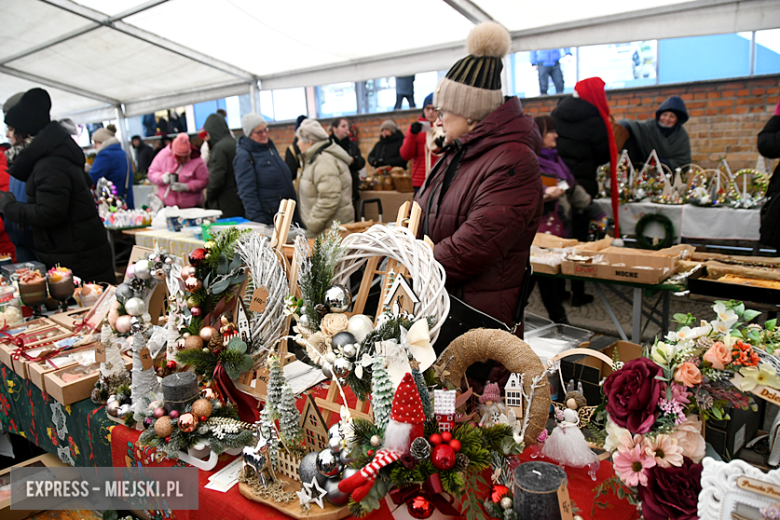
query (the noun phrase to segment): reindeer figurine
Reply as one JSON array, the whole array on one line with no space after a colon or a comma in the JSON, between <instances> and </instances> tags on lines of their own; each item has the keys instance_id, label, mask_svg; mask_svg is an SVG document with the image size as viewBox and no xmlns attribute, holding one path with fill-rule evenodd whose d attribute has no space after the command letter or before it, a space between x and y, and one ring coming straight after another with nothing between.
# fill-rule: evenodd
<instances>
[{"instance_id":1,"label":"reindeer figurine","mask_svg":"<svg viewBox=\"0 0 780 520\"><path fill-rule=\"evenodd\" d=\"M275 428L270 429L270 437L266 438L262 433L261 428L262 421L258 421L254 423L255 429L254 437L258 439L257 445L253 448L249 447L243 447L243 470L245 476L250 476L253 472L264 487L275 481L276 477L268 450L272 447L274 439Z\"/></svg>"}]
</instances>

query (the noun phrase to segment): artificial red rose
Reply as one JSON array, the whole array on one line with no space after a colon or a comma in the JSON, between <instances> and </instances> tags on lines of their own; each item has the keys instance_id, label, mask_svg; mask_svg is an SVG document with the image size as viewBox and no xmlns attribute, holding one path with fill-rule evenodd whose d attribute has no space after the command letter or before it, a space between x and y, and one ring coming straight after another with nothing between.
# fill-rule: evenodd
<instances>
[{"instance_id":1,"label":"artificial red rose","mask_svg":"<svg viewBox=\"0 0 780 520\"><path fill-rule=\"evenodd\" d=\"M606 408L612 421L617 425L627 429L634 434L644 434L650 431L656 420L658 399L661 395L661 388L662 382L654 378L662 373L662 368L651 360L645 357L626 362L622 369L615 371L607 377L603 385L603 390L607 400Z\"/></svg>"},{"instance_id":2,"label":"artificial red rose","mask_svg":"<svg viewBox=\"0 0 780 520\"><path fill-rule=\"evenodd\" d=\"M642 512L645 520L698 520L698 496L702 489L701 482L702 464L694 463L689 457L683 457L683 466L663 468L658 466L648 469L648 487L639 486L639 498L642 503Z\"/></svg>"}]
</instances>

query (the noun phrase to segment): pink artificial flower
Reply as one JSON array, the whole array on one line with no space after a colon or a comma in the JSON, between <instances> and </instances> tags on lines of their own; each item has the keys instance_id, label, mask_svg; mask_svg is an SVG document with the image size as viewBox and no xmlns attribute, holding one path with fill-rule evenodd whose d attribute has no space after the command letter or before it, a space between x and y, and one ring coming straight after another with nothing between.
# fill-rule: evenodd
<instances>
[{"instance_id":1,"label":"pink artificial flower","mask_svg":"<svg viewBox=\"0 0 780 520\"><path fill-rule=\"evenodd\" d=\"M613 466L616 473L625 484L630 487L647 486L648 482L646 469L656 466L655 459L647 456L646 452L640 444L631 449L620 447L617 452L613 457Z\"/></svg>"},{"instance_id":2,"label":"pink artificial flower","mask_svg":"<svg viewBox=\"0 0 780 520\"><path fill-rule=\"evenodd\" d=\"M704 361L709 362L714 369L723 370L725 366L731 363L733 358L731 349L722 342L719 341L714 343L712 347L704 354L703 359Z\"/></svg>"},{"instance_id":3,"label":"pink artificial flower","mask_svg":"<svg viewBox=\"0 0 780 520\"><path fill-rule=\"evenodd\" d=\"M665 468L672 466L680 467L683 463L683 451L677 440L667 435L659 435L653 439L649 438L645 440L644 445L645 452L649 457L653 458L658 466Z\"/></svg>"},{"instance_id":4,"label":"pink artificial flower","mask_svg":"<svg viewBox=\"0 0 780 520\"><path fill-rule=\"evenodd\" d=\"M679 384L675 382L671 383L672 396L672 400L678 403L685 405L690 404L689 394L685 386Z\"/></svg>"},{"instance_id":5,"label":"pink artificial flower","mask_svg":"<svg viewBox=\"0 0 780 520\"><path fill-rule=\"evenodd\" d=\"M692 387L702 383L702 375L698 367L690 362L685 362L678 366L674 373L674 380L687 387Z\"/></svg>"},{"instance_id":6,"label":"pink artificial flower","mask_svg":"<svg viewBox=\"0 0 780 520\"><path fill-rule=\"evenodd\" d=\"M619 437L619 449L623 448L626 449L632 449L636 446L642 445L645 439L644 435L632 435L627 430L624 434Z\"/></svg>"}]
</instances>

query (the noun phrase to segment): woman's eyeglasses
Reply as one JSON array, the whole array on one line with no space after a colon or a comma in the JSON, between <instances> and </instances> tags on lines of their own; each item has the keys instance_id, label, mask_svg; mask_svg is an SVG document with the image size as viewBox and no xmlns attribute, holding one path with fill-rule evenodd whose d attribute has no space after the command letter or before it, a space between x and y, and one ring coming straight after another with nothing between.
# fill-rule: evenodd
<instances>
[{"instance_id":1,"label":"woman's eyeglasses","mask_svg":"<svg viewBox=\"0 0 780 520\"><path fill-rule=\"evenodd\" d=\"M434 108L435 111L438 118L439 119L443 121L443 115L447 112L439 108Z\"/></svg>"}]
</instances>

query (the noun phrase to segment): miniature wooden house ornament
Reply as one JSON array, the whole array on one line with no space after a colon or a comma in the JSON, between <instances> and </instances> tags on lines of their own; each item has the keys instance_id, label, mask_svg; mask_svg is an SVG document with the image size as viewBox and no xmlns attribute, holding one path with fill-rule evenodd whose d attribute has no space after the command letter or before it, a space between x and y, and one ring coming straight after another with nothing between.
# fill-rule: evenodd
<instances>
[{"instance_id":1,"label":"miniature wooden house ornament","mask_svg":"<svg viewBox=\"0 0 780 520\"><path fill-rule=\"evenodd\" d=\"M239 297L236 307L237 320L236 321L240 338L250 349L251 345L251 329L245 306Z\"/></svg>"},{"instance_id":2,"label":"miniature wooden house ornament","mask_svg":"<svg viewBox=\"0 0 780 520\"><path fill-rule=\"evenodd\" d=\"M408 284L403 276L395 276L394 282L390 288L386 297L383 303L383 307L395 316L405 313L405 314L414 315L415 308L420 301Z\"/></svg>"},{"instance_id":3,"label":"miniature wooden house ornament","mask_svg":"<svg viewBox=\"0 0 780 520\"><path fill-rule=\"evenodd\" d=\"M505 403L507 410L512 409L515 414L515 416L519 418L523 416L523 383L521 375L517 373L511 373L504 389L505 397Z\"/></svg>"},{"instance_id":4,"label":"miniature wooden house ornament","mask_svg":"<svg viewBox=\"0 0 780 520\"><path fill-rule=\"evenodd\" d=\"M440 390L438 389L434 391L434 416L439 428L439 432L452 431L455 423L456 399L457 390Z\"/></svg>"},{"instance_id":5,"label":"miniature wooden house ornament","mask_svg":"<svg viewBox=\"0 0 780 520\"><path fill-rule=\"evenodd\" d=\"M312 395L310 394L306 397L306 401L301 416L301 428L303 429L305 444L305 451L308 453L323 450L328 447L328 436L325 421L318 408Z\"/></svg>"}]
</instances>

